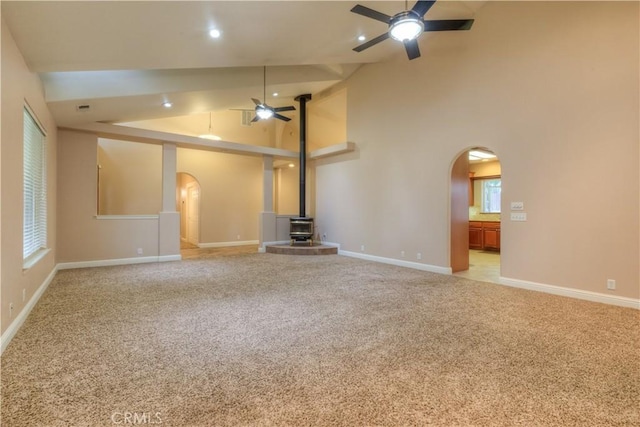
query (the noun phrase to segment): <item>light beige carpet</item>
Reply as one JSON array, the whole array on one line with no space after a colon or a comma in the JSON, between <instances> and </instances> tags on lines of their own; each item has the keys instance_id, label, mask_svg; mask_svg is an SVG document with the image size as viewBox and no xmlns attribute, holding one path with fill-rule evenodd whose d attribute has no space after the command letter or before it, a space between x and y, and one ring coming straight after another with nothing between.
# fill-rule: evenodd
<instances>
[{"instance_id":1,"label":"light beige carpet","mask_svg":"<svg viewBox=\"0 0 640 427\"><path fill-rule=\"evenodd\" d=\"M2 357L2 426L108 426L146 423L167 426L607 426L640 424L639 311L537 293L332 255L319 257L256 254L168 263L60 271Z\"/></svg>"}]
</instances>

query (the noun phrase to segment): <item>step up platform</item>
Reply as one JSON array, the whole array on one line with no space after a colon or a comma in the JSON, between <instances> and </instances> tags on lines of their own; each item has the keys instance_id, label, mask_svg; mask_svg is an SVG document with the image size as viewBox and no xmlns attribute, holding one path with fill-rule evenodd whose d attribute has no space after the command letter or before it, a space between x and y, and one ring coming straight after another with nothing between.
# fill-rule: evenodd
<instances>
[{"instance_id":1,"label":"step up platform","mask_svg":"<svg viewBox=\"0 0 640 427\"><path fill-rule=\"evenodd\" d=\"M280 245L267 245L265 249L266 253L293 255L329 255L338 253L338 247L319 244L307 245L309 244L300 244L292 245L282 244Z\"/></svg>"}]
</instances>

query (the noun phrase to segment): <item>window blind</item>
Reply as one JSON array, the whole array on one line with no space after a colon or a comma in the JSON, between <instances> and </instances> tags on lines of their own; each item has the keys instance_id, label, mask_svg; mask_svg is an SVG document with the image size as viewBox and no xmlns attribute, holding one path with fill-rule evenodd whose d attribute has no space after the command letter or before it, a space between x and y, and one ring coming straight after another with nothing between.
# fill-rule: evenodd
<instances>
[{"instance_id":1,"label":"window blind","mask_svg":"<svg viewBox=\"0 0 640 427\"><path fill-rule=\"evenodd\" d=\"M24 113L24 213L23 236L23 259L26 259L41 249L46 248L47 224L46 169L46 140L43 132L26 107Z\"/></svg>"}]
</instances>

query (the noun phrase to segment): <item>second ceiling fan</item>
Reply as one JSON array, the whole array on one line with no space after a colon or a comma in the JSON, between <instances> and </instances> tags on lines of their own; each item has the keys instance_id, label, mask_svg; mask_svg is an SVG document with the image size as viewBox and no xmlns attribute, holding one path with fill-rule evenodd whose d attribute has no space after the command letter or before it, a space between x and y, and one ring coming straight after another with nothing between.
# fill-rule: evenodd
<instances>
[{"instance_id":1,"label":"second ceiling fan","mask_svg":"<svg viewBox=\"0 0 640 427\"><path fill-rule=\"evenodd\" d=\"M263 95L264 102L254 98L251 98L255 105L255 110L256 116L250 122L256 122L260 120L265 120L274 117L280 120L286 121L290 121L291 119L277 113L285 111L291 111L295 110L295 106L277 107L272 107L266 104L266 66L264 66L263 71L263 86L264 90Z\"/></svg>"},{"instance_id":2,"label":"second ceiling fan","mask_svg":"<svg viewBox=\"0 0 640 427\"><path fill-rule=\"evenodd\" d=\"M436 1L425 1L421 0L416 2L412 9L403 11L391 16L385 14L366 7L359 4L352 8L351 12L361 15L386 23L389 27L388 31L373 39L354 48L353 51L360 52L381 42L391 37L396 40L403 42L408 56L410 60L420 57L420 52L417 39L424 31L438 31L469 30L474 22L474 19L450 20L424 20L424 16Z\"/></svg>"}]
</instances>

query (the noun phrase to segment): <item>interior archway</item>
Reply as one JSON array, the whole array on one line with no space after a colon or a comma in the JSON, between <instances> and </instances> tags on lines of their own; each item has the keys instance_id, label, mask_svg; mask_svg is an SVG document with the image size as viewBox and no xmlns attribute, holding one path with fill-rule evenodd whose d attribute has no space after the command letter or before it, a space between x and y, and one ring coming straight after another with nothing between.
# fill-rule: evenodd
<instances>
[{"instance_id":1,"label":"interior archway","mask_svg":"<svg viewBox=\"0 0 640 427\"><path fill-rule=\"evenodd\" d=\"M176 191L177 195L177 209L180 213L180 233L181 249L198 247L200 231L200 195L201 193L199 181L193 176L187 173L179 172L176 179L177 187Z\"/></svg>"},{"instance_id":2,"label":"interior archway","mask_svg":"<svg viewBox=\"0 0 640 427\"><path fill-rule=\"evenodd\" d=\"M453 162L451 172L451 202L450 265L454 274L460 276L478 280L498 282L500 277L501 225L501 195L502 181L500 160L492 150L484 147L471 147L458 155Z\"/></svg>"}]
</instances>

